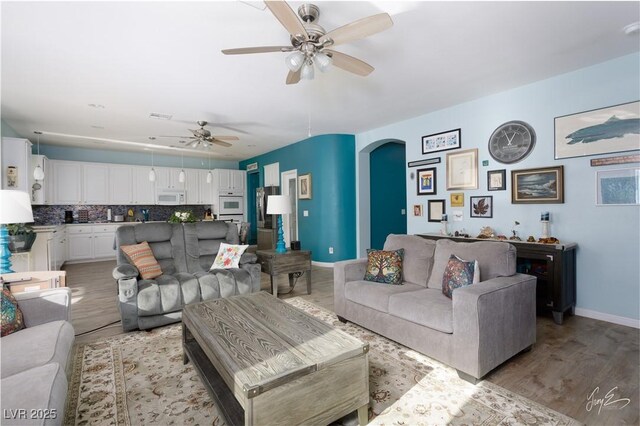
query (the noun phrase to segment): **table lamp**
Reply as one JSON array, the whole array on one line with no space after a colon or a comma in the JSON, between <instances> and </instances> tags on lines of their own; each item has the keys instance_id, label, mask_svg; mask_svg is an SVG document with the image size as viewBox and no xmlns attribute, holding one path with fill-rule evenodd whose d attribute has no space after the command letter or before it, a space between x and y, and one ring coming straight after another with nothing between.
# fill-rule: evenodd
<instances>
[{"instance_id":1,"label":"table lamp","mask_svg":"<svg viewBox=\"0 0 640 426\"><path fill-rule=\"evenodd\" d=\"M29 194L23 191L11 190L0 190L0 274L14 273L11 267L9 244L10 240L8 231L7 224L29 223L34 221Z\"/></svg>"},{"instance_id":2,"label":"table lamp","mask_svg":"<svg viewBox=\"0 0 640 426\"><path fill-rule=\"evenodd\" d=\"M286 251L282 221L282 214L291 214L291 201L289 196L285 195L269 195L267 201L267 214L273 214L277 215L278 238L275 251L278 253L285 253Z\"/></svg>"}]
</instances>

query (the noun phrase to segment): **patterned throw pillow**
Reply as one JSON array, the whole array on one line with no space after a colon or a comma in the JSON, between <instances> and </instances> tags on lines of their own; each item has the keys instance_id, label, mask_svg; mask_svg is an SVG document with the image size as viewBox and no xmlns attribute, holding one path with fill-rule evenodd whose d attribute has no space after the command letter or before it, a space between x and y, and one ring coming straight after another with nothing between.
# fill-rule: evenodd
<instances>
[{"instance_id":1,"label":"patterned throw pillow","mask_svg":"<svg viewBox=\"0 0 640 426\"><path fill-rule=\"evenodd\" d=\"M248 247L248 245L234 245L223 243L221 243L219 250L210 270L219 269L223 269L238 268L240 259L242 255Z\"/></svg>"},{"instance_id":2,"label":"patterned throw pillow","mask_svg":"<svg viewBox=\"0 0 640 426\"><path fill-rule=\"evenodd\" d=\"M443 276L442 287L443 294L449 298L452 298L453 291L457 288L478 283L480 279L480 270L477 260L467 261L461 259L452 253L449 260Z\"/></svg>"},{"instance_id":3,"label":"patterned throw pillow","mask_svg":"<svg viewBox=\"0 0 640 426\"><path fill-rule=\"evenodd\" d=\"M120 247L125 254L138 270L142 278L142 279L149 280L162 275L162 271L148 243L145 241L141 243L133 245L125 245Z\"/></svg>"},{"instance_id":4,"label":"patterned throw pillow","mask_svg":"<svg viewBox=\"0 0 640 426\"><path fill-rule=\"evenodd\" d=\"M368 261L364 280L389 284L402 284L402 267L403 263L404 249L400 249L391 251L368 249L367 251Z\"/></svg>"},{"instance_id":5,"label":"patterned throw pillow","mask_svg":"<svg viewBox=\"0 0 640 426\"><path fill-rule=\"evenodd\" d=\"M5 336L25 328L25 326L22 313L18 306L17 301L11 293L9 289L4 288L2 291L1 302L1 337Z\"/></svg>"}]
</instances>

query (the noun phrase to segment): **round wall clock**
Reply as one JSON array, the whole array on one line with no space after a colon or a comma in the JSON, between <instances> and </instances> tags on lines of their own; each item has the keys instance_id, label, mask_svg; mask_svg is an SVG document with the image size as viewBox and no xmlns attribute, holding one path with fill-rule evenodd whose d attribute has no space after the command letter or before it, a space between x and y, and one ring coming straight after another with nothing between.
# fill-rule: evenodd
<instances>
[{"instance_id":1,"label":"round wall clock","mask_svg":"<svg viewBox=\"0 0 640 426\"><path fill-rule=\"evenodd\" d=\"M535 144L536 137L533 128L526 123L521 121L509 121L499 126L491 135L488 146L490 155L497 161L501 163L508 164L515 163L525 158L532 150Z\"/></svg>"}]
</instances>

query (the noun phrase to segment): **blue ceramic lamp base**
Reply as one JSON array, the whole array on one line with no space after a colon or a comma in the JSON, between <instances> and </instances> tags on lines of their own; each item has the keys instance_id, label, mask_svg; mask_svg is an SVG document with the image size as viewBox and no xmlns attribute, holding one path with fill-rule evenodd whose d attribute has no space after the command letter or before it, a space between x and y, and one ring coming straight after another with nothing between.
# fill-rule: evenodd
<instances>
[{"instance_id":1,"label":"blue ceramic lamp base","mask_svg":"<svg viewBox=\"0 0 640 426\"><path fill-rule=\"evenodd\" d=\"M277 225L278 229L277 233L278 237L275 251L277 252L275 253L286 253L286 247L284 239L284 234L282 222L282 215L278 215L277 220Z\"/></svg>"},{"instance_id":2,"label":"blue ceramic lamp base","mask_svg":"<svg viewBox=\"0 0 640 426\"><path fill-rule=\"evenodd\" d=\"M12 254L9 249L9 242L10 240L7 226L3 224L0 227L0 273L3 274L11 273L15 272L11 268L11 262L10 258Z\"/></svg>"}]
</instances>

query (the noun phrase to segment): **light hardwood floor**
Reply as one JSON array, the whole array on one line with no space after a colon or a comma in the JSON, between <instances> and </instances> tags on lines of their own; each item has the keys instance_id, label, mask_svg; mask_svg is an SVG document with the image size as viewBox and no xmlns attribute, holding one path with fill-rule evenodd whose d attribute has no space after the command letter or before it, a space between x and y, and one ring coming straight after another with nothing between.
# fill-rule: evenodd
<instances>
[{"instance_id":1,"label":"light hardwood floor","mask_svg":"<svg viewBox=\"0 0 640 426\"><path fill-rule=\"evenodd\" d=\"M484 379L590 425L637 425L640 421L640 361L639 350L640 330L581 317L567 317L563 325L557 325L548 317L539 315L537 323L537 342L532 351L517 356L492 372ZM72 321L77 335L119 320L115 280L110 276L116 261L67 265L67 283L73 293ZM301 278L292 293L279 295L282 299L299 296L327 309L333 310L333 269L314 267L312 274L312 294L307 296L305 279ZM100 330L76 337L77 343L91 342L97 339L123 333L120 324L115 324ZM269 276L262 273L262 289L269 291ZM289 285L284 274L278 281L282 290ZM609 400L610 405L602 407L596 403L599 399ZM621 408L625 401L610 403L621 398L629 398L629 404ZM595 404L588 405L589 397L594 391ZM607 399L608 393L614 397Z\"/></svg>"}]
</instances>

